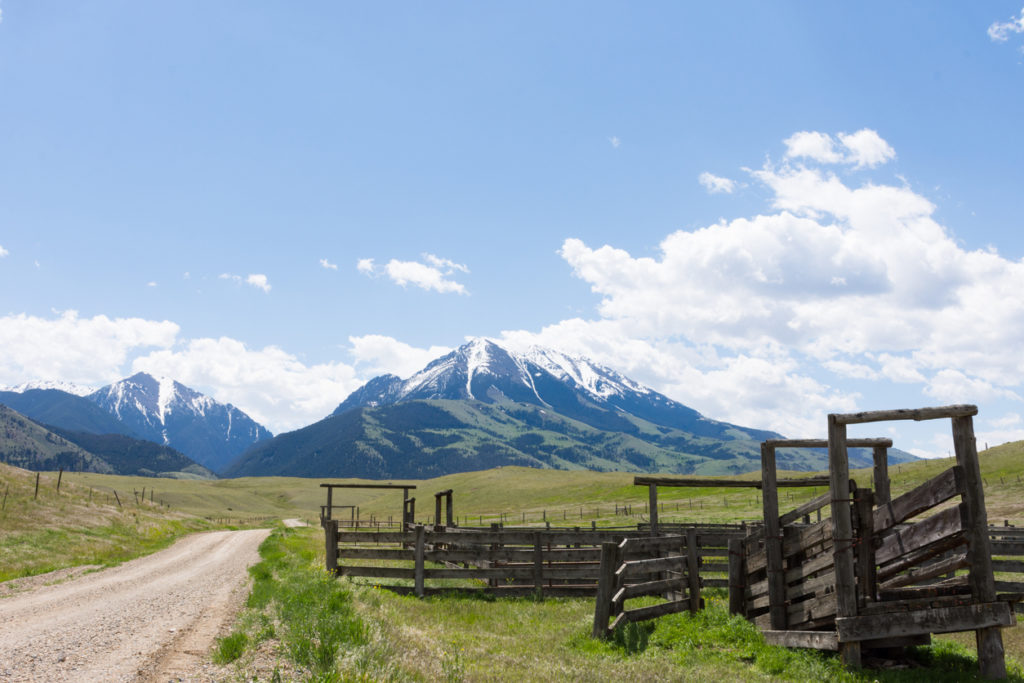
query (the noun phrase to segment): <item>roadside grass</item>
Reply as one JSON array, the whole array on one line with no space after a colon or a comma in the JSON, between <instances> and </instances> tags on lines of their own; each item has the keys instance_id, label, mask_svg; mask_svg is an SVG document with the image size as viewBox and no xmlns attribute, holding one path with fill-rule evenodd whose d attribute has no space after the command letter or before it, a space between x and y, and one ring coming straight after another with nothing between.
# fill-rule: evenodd
<instances>
[{"instance_id":1,"label":"roadside grass","mask_svg":"<svg viewBox=\"0 0 1024 683\"><path fill-rule=\"evenodd\" d=\"M368 584L333 578L323 572L319 529L277 529L261 547L262 562L250 569L254 587L234 633L221 641L217 651L231 652L238 679L324 681L601 681L619 679L653 681L755 681L937 683L978 680L976 658L969 648L949 638L937 639L932 646L913 649L900 665L904 669L870 668L855 672L845 670L836 654L769 646L752 623L728 614L725 590L705 591L706 609L696 614L675 614L619 631L609 642L591 639L593 599L531 598L499 599L481 595L452 594L421 599L399 595ZM1015 630L1007 631L1009 681L1024 683ZM257 663L257 651L273 652L270 663Z\"/></svg>"}]
</instances>

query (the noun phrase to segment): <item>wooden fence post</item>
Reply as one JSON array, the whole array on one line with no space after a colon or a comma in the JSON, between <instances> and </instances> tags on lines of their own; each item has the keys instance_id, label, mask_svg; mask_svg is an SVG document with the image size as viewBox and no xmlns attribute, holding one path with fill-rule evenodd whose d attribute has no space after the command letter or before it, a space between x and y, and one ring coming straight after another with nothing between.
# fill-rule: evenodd
<instances>
[{"instance_id":1,"label":"wooden fence post","mask_svg":"<svg viewBox=\"0 0 1024 683\"><path fill-rule=\"evenodd\" d=\"M701 598L699 566L700 559L698 555L697 538L696 528L690 526L686 531L687 559L687 573L689 600L689 611L694 614L701 609Z\"/></svg>"},{"instance_id":2,"label":"wooden fence post","mask_svg":"<svg viewBox=\"0 0 1024 683\"><path fill-rule=\"evenodd\" d=\"M952 417L952 432L957 463L963 468L965 483L963 497L963 505L966 515L965 523L970 567L968 580L974 600L985 603L995 601L996 597L993 572L991 550L980 468L976 447L972 416ZM980 673L984 678L997 679L1006 678L1005 654L1001 630L996 626L975 631Z\"/></svg>"},{"instance_id":3,"label":"wooden fence post","mask_svg":"<svg viewBox=\"0 0 1024 683\"><path fill-rule=\"evenodd\" d=\"M533 563L533 577L535 590L538 596L542 595L543 589L543 553L542 536L540 532L534 532L533 537L534 542Z\"/></svg>"},{"instance_id":4,"label":"wooden fence post","mask_svg":"<svg viewBox=\"0 0 1024 683\"><path fill-rule=\"evenodd\" d=\"M60 489L63 472L63 467L60 467L59 471L57 484L56 489L59 493Z\"/></svg>"},{"instance_id":5,"label":"wooden fence post","mask_svg":"<svg viewBox=\"0 0 1024 683\"><path fill-rule=\"evenodd\" d=\"M419 597L423 597L425 593L424 582L425 535L425 529L423 525L416 525L415 530L415 549L414 553L415 567L414 573L415 579L415 594Z\"/></svg>"},{"instance_id":6,"label":"wooden fence post","mask_svg":"<svg viewBox=\"0 0 1024 683\"><path fill-rule=\"evenodd\" d=\"M332 575L337 574L338 568L338 520L327 520L324 525L325 533L325 544L326 570Z\"/></svg>"},{"instance_id":7,"label":"wooden fence post","mask_svg":"<svg viewBox=\"0 0 1024 683\"><path fill-rule=\"evenodd\" d=\"M853 534L851 514L846 427L846 423L840 423L835 414L829 414L828 419L828 441L834 565L837 618L853 617L858 615L854 571ZM844 665L854 669L861 669L861 646L859 641L839 642L839 651Z\"/></svg>"},{"instance_id":8,"label":"wooden fence post","mask_svg":"<svg viewBox=\"0 0 1024 683\"><path fill-rule=\"evenodd\" d=\"M887 459L888 453L887 447L883 446L875 446L873 450L874 472L873 471L875 492L874 495L876 505L884 505L890 502L891 498Z\"/></svg>"},{"instance_id":9,"label":"wooden fence post","mask_svg":"<svg viewBox=\"0 0 1024 683\"><path fill-rule=\"evenodd\" d=\"M608 621L610 617L611 599L615 583L616 559L618 544L611 542L606 542L601 544L601 554L592 636L593 638L608 639Z\"/></svg>"},{"instance_id":10,"label":"wooden fence post","mask_svg":"<svg viewBox=\"0 0 1024 683\"><path fill-rule=\"evenodd\" d=\"M766 567L768 585L770 622L772 630L785 630L787 623L785 576L783 564L781 532L779 524L778 494L775 447L763 442L761 446L761 457L762 501L765 529Z\"/></svg>"},{"instance_id":11,"label":"wooden fence post","mask_svg":"<svg viewBox=\"0 0 1024 683\"><path fill-rule=\"evenodd\" d=\"M746 579L743 558L743 543L741 539L735 538L728 541L729 610L730 614L745 616L745 597Z\"/></svg>"},{"instance_id":12,"label":"wooden fence post","mask_svg":"<svg viewBox=\"0 0 1024 683\"><path fill-rule=\"evenodd\" d=\"M653 483L649 485L649 513L651 536L657 536L659 531L658 526L657 488L657 485Z\"/></svg>"},{"instance_id":13,"label":"wooden fence post","mask_svg":"<svg viewBox=\"0 0 1024 683\"><path fill-rule=\"evenodd\" d=\"M37 475L35 484L35 488L34 499L37 499L38 495L40 477L40 473L37 472Z\"/></svg>"}]
</instances>

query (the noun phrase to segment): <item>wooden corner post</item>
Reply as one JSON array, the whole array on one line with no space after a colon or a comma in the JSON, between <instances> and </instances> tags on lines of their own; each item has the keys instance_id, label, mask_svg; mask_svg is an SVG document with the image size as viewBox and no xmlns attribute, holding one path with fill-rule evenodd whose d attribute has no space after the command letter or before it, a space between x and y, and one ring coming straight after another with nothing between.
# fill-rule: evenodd
<instances>
[{"instance_id":1,"label":"wooden corner post","mask_svg":"<svg viewBox=\"0 0 1024 683\"><path fill-rule=\"evenodd\" d=\"M768 584L770 621L772 630L785 630L787 620L785 600L785 579L783 563L781 533L779 524L778 495L775 449L771 444L761 443L762 483L762 499L765 530L766 567Z\"/></svg>"},{"instance_id":2,"label":"wooden corner post","mask_svg":"<svg viewBox=\"0 0 1024 683\"><path fill-rule=\"evenodd\" d=\"M327 571L332 574L336 574L338 569L338 520L326 520L324 524L325 534L325 563Z\"/></svg>"},{"instance_id":3,"label":"wooden corner post","mask_svg":"<svg viewBox=\"0 0 1024 683\"><path fill-rule=\"evenodd\" d=\"M828 416L828 445L831 505L837 618L857 616L856 582L854 568L853 534L850 495L846 424L839 421L834 413ZM844 664L858 670L861 666L861 645L859 641L839 642L839 651Z\"/></svg>"},{"instance_id":4,"label":"wooden corner post","mask_svg":"<svg viewBox=\"0 0 1024 683\"><path fill-rule=\"evenodd\" d=\"M957 464L963 468L965 483L963 500L966 516L965 524L969 541L968 554L970 569L968 580L974 600L985 603L994 602L996 598L990 542L982 479L973 426L973 418L969 415L952 417L952 431ZM989 627L975 631L980 673L985 679L1000 679L1006 677L1005 654L1000 627Z\"/></svg>"}]
</instances>

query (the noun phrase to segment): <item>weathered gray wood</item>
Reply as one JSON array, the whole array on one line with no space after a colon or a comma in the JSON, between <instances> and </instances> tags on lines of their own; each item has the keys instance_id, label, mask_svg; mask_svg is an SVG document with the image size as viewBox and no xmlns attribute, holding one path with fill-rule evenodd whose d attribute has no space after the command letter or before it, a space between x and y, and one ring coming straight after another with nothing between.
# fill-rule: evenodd
<instances>
[{"instance_id":1,"label":"weathered gray wood","mask_svg":"<svg viewBox=\"0 0 1024 683\"><path fill-rule=\"evenodd\" d=\"M969 566L969 561L965 552L953 557L942 560L918 569L912 569L908 573L899 575L882 583L879 587L885 590L911 585Z\"/></svg>"},{"instance_id":2,"label":"weathered gray wood","mask_svg":"<svg viewBox=\"0 0 1024 683\"><path fill-rule=\"evenodd\" d=\"M604 639L608 637L608 623L610 616L611 598L615 588L615 574L616 566L615 559L618 549L618 544L611 542L602 543L602 550L592 632L592 637Z\"/></svg>"},{"instance_id":3,"label":"weathered gray wood","mask_svg":"<svg viewBox=\"0 0 1024 683\"><path fill-rule=\"evenodd\" d=\"M1024 573L1024 561L1018 560L992 560L993 572L1016 573Z\"/></svg>"},{"instance_id":4,"label":"weathered gray wood","mask_svg":"<svg viewBox=\"0 0 1024 683\"><path fill-rule=\"evenodd\" d=\"M803 648L834 651L838 649L838 639L836 633L824 631L769 630L762 633L766 642L771 645L793 648Z\"/></svg>"},{"instance_id":5,"label":"weathered gray wood","mask_svg":"<svg viewBox=\"0 0 1024 683\"><path fill-rule=\"evenodd\" d=\"M687 529L686 557L687 561L686 568L686 572L687 586L689 598L689 609L691 613L695 613L700 610L701 599L700 578L700 559L698 554L696 529Z\"/></svg>"},{"instance_id":6,"label":"weathered gray wood","mask_svg":"<svg viewBox=\"0 0 1024 683\"><path fill-rule=\"evenodd\" d=\"M977 407L973 405L953 405L941 407L932 407L916 409L905 409L872 411L844 414L834 414L837 425L846 425L872 422L902 420L912 420L917 421L947 418L966 417L976 415L978 411Z\"/></svg>"},{"instance_id":7,"label":"weathered gray wood","mask_svg":"<svg viewBox=\"0 0 1024 683\"><path fill-rule=\"evenodd\" d=\"M872 511L874 503L874 496L871 490L858 488L853 492L856 517L858 526L858 544L856 549L857 579L860 603L875 599L877 582L876 569L873 546L873 518Z\"/></svg>"},{"instance_id":8,"label":"weathered gray wood","mask_svg":"<svg viewBox=\"0 0 1024 683\"><path fill-rule=\"evenodd\" d=\"M966 544L966 537L962 533L949 536L920 550L904 553L895 560L878 568L878 579L884 581L910 568L921 564L950 550Z\"/></svg>"},{"instance_id":9,"label":"weathered gray wood","mask_svg":"<svg viewBox=\"0 0 1024 683\"><path fill-rule=\"evenodd\" d=\"M369 566L357 566L339 565L336 572L341 576L383 578L415 579L416 573L413 567L406 568Z\"/></svg>"},{"instance_id":10,"label":"weathered gray wood","mask_svg":"<svg viewBox=\"0 0 1024 683\"><path fill-rule=\"evenodd\" d=\"M366 489L400 489L404 490L417 489L416 485L373 484L341 484L321 483L319 487L328 489L343 488Z\"/></svg>"},{"instance_id":11,"label":"weathered gray wood","mask_svg":"<svg viewBox=\"0 0 1024 683\"><path fill-rule=\"evenodd\" d=\"M808 577L831 569L834 563L834 558L831 552L822 552L798 566L787 570L786 575L786 583L792 583Z\"/></svg>"},{"instance_id":12,"label":"weathered gray wood","mask_svg":"<svg viewBox=\"0 0 1024 683\"><path fill-rule=\"evenodd\" d=\"M781 448L828 448L828 443L827 439L769 439L762 442L776 449ZM867 448L882 447L887 448L893 446L893 441L889 438L847 438L847 446L850 448Z\"/></svg>"},{"instance_id":13,"label":"weathered gray wood","mask_svg":"<svg viewBox=\"0 0 1024 683\"><path fill-rule=\"evenodd\" d=\"M850 487L845 423L835 414L829 414L828 419L828 440L831 504L831 515L833 530L833 548L836 583L836 608L837 618L854 618L857 614L856 586L854 573L853 532L849 499ZM840 647L840 655L845 665L858 670L862 664L859 643L843 643Z\"/></svg>"},{"instance_id":14,"label":"weathered gray wood","mask_svg":"<svg viewBox=\"0 0 1024 683\"><path fill-rule=\"evenodd\" d=\"M649 484L649 508L650 530L653 535L657 535L659 531L658 526L658 519L657 484Z\"/></svg>"},{"instance_id":15,"label":"weathered gray wood","mask_svg":"<svg viewBox=\"0 0 1024 683\"><path fill-rule=\"evenodd\" d=\"M833 520L829 518L816 523L804 528L788 528L793 531L783 538L783 555L787 557L795 554L807 552L810 547L819 544L831 545L834 536L833 527ZM843 498L849 502L849 493Z\"/></svg>"},{"instance_id":16,"label":"weathered gray wood","mask_svg":"<svg viewBox=\"0 0 1024 683\"><path fill-rule=\"evenodd\" d=\"M746 574L743 563L743 541L739 539L732 539L729 544L728 582L729 596L729 614L745 615L744 602L744 595L746 584Z\"/></svg>"},{"instance_id":17,"label":"weathered gray wood","mask_svg":"<svg viewBox=\"0 0 1024 683\"><path fill-rule=\"evenodd\" d=\"M669 570L682 571L687 565L687 556L682 555L642 560L634 560L623 563L616 571L616 575L626 579Z\"/></svg>"},{"instance_id":18,"label":"weathered gray wood","mask_svg":"<svg viewBox=\"0 0 1024 683\"><path fill-rule=\"evenodd\" d=\"M636 476L633 484L648 486L652 484L670 487L706 488L761 488L762 484L759 480L749 480L706 478L685 478ZM780 487L809 487L824 486L828 484L827 478L823 476L811 476L802 478L796 478L778 479L776 485Z\"/></svg>"},{"instance_id":19,"label":"weathered gray wood","mask_svg":"<svg viewBox=\"0 0 1024 683\"><path fill-rule=\"evenodd\" d=\"M1024 555L1024 542L1018 541L995 540L990 542L990 546L992 554L997 556L1004 555Z\"/></svg>"},{"instance_id":20,"label":"weathered gray wood","mask_svg":"<svg viewBox=\"0 0 1024 683\"><path fill-rule=\"evenodd\" d=\"M415 592L418 597L423 597L424 593L424 563L425 541L425 530L422 524L415 527L415 546L414 550L415 572L414 578L415 584Z\"/></svg>"},{"instance_id":21,"label":"weathered gray wood","mask_svg":"<svg viewBox=\"0 0 1024 683\"><path fill-rule=\"evenodd\" d=\"M788 525L809 514L826 506L830 503L830 494L827 492L803 504L791 511L783 514L779 518L779 523L782 527Z\"/></svg>"},{"instance_id":22,"label":"weathered gray wood","mask_svg":"<svg viewBox=\"0 0 1024 683\"><path fill-rule=\"evenodd\" d=\"M964 480L963 506L966 510L965 521L965 532L968 538L968 557L971 565L969 581L975 600L988 603L996 598L992 565L992 560L983 487L971 415L956 416L952 421L952 432L957 463L963 468ZM981 675L986 678L1006 678L1005 655L1001 631L997 628L981 627L976 632L977 650Z\"/></svg>"},{"instance_id":23,"label":"weathered gray wood","mask_svg":"<svg viewBox=\"0 0 1024 683\"><path fill-rule=\"evenodd\" d=\"M834 616L836 612L836 593L827 593L804 601L787 606L787 618L789 623L795 626L800 623Z\"/></svg>"},{"instance_id":24,"label":"weathered gray wood","mask_svg":"<svg viewBox=\"0 0 1024 683\"><path fill-rule=\"evenodd\" d=\"M788 602L793 603L799 599L809 595L821 595L834 593L835 579L834 575L830 572L821 576L795 583L791 586L787 586L786 597Z\"/></svg>"},{"instance_id":25,"label":"weathered gray wood","mask_svg":"<svg viewBox=\"0 0 1024 683\"><path fill-rule=\"evenodd\" d=\"M896 528L889 533L881 537L881 542L875 553L876 562L881 565L946 538L951 537L964 530L964 507L960 506L946 509L916 524Z\"/></svg>"},{"instance_id":26,"label":"weathered gray wood","mask_svg":"<svg viewBox=\"0 0 1024 683\"><path fill-rule=\"evenodd\" d=\"M678 578L662 579L648 582L633 584L629 584L619 589L612 598L612 603L620 603L628 599L642 596L655 595L659 595L669 591L673 591L684 592L687 586L687 581L686 577L676 577Z\"/></svg>"},{"instance_id":27,"label":"weathered gray wood","mask_svg":"<svg viewBox=\"0 0 1024 683\"><path fill-rule=\"evenodd\" d=\"M762 442L761 450L762 505L763 510L768 586L770 623L773 630L784 630L786 626L785 597L785 585L783 571L782 544L779 522L778 501L778 489L776 485L776 471L775 448Z\"/></svg>"},{"instance_id":28,"label":"weathered gray wood","mask_svg":"<svg viewBox=\"0 0 1024 683\"><path fill-rule=\"evenodd\" d=\"M886 504L880 504L874 513L874 531L880 532L905 521L962 493L964 484L962 467L955 466L920 485Z\"/></svg>"},{"instance_id":29,"label":"weathered gray wood","mask_svg":"<svg viewBox=\"0 0 1024 683\"><path fill-rule=\"evenodd\" d=\"M346 560L414 560L414 551L411 549L387 548L352 548L346 547L342 549L343 555ZM427 551L427 559L434 561L440 561L439 558L431 557L432 553Z\"/></svg>"},{"instance_id":30,"label":"weathered gray wood","mask_svg":"<svg viewBox=\"0 0 1024 683\"><path fill-rule=\"evenodd\" d=\"M891 441L885 445L877 445L873 447L873 461L874 465L873 474L873 478L875 489L875 495L876 505L883 505L889 502L891 498L890 489L890 481L888 471L888 447L893 446Z\"/></svg>"},{"instance_id":31,"label":"weathered gray wood","mask_svg":"<svg viewBox=\"0 0 1024 683\"><path fill-rule=\"evenodd\" d=\"M330 573L336 573L338 566L338 525L337 520L326 520L324 527L325 531L325 560L326 570Z\"/></svg>"},{"instance_id":32,"label":"weathered gray wood","mask_svg":"<svg viewBox=\"0 0 1024 683\"><path fill-rule=\"evenodd\" d=\"M643 621L674 613L685 611L689 609L689 605L688 601L673 601L646 607L624 610L620 616L623 620L633 622Z\"/></svg>"},{"instance_id":33,"label":"weathered gray wood","mask_svg":"<svg viewBox=\"0 0 1024 683\"><path fill-rule=\"evenodd\" d=\"M539 591L543 591L543 577L544 573L542 536L538 531L534 537L533 575L534 585Z\"/></svg>"},{"instance_id":34,"label":"weathered gray wood","mask_svg":"<svg viewBox=\"0 0 1024 683\"><path fill-rule=\"evenodd\" d=\"M899 587L892 589L884 589L879 591L880 603L891 603L897 601L932 600L950 596L969 597L970 590L966 583L966 577L961 581L960 576L952 580L961 582L957 585L945 583L928 585L907 587Z\"/></svg>"},{"instance_id":35,"label":"weathered gray wood","mask_svg":"<svg viewBox=\"0 0 1024 683\"><path fill-rule=\"evenodd\" d=\"M882 614L852 617L838 617L835 622L840 643L873 639L908 636L927 633L945 633L998 627L1013 626L1016 621L1007 603L993 602L901 612L890 612Z\"/></svg>"}]
</instances>

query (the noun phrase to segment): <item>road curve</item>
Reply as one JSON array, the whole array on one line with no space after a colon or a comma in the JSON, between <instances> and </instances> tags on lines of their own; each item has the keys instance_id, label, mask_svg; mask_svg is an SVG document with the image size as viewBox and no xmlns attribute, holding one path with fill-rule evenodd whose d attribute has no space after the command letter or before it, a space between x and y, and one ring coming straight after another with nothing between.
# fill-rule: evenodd
<instances>
[{"instance_id":1,"label":"road curve","mask_svg":"<svg viewBox=\"0 0 1024 683\"><path fill-rule=\"evenodd\" d=\"M220 531L192 535L157 553L55 585L44 585L0 599L0 681L149 681L190 678L187 672L205 659L222 624L232 616L248 580L246 568L259 560L257 548L269 533L267 529L236 531Z\"/></svg>"}]
</instances>

